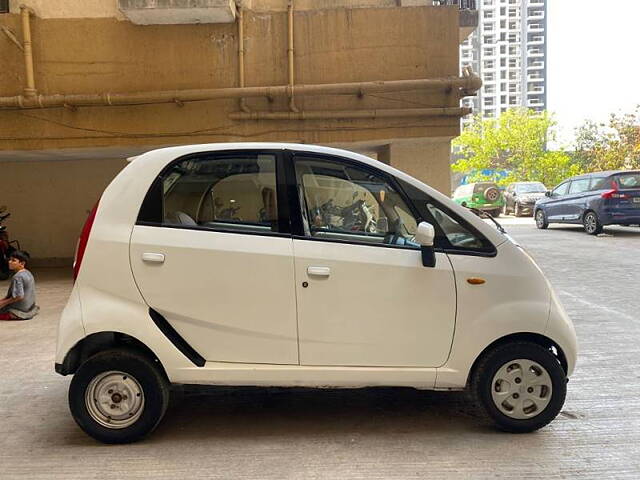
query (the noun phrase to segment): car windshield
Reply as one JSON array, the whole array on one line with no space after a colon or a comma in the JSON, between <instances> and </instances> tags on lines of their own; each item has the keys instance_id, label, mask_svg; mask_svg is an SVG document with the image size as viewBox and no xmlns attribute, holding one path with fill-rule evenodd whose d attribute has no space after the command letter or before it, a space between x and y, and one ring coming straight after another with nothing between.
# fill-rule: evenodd
<instances>
[{"instance_id":1,"label":"car windshield","mask_svg":"<svg viewBox=\"0 0 640 480\"><path fill-rule=\"evenodd\" d=\"M620 174L615 177L616 182L618 183L620 189L640 188L640 172L631 172L627 174Z\"/></svg>"},{"instance_id":2,"label":"car windshield","mask_svg":"<svg viewBox=\"0 0 640 480\"><path fill-rule=\"evenodd\" d=\"M530 183L526 184L516 185L516 192L521 194L532 193L543 193L547 190L545 186L541 183Z\"/></svg>"}]
</instances>

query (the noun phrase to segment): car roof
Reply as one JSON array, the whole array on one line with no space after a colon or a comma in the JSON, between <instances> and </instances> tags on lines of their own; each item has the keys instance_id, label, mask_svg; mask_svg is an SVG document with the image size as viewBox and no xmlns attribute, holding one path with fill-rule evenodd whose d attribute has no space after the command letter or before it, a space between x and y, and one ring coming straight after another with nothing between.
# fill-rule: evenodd
<instances>
[{"instance_id":1,"label":"car roof","mask_svg":"<svg viewBox=\"0 0 640 480\"><path fill-rule=\"evenodd\" d=\"M571 180L585 178L590 178L595 176L600 177L605 177L617 174L624 173L640 173L640 170L607 170L609 171L592 172L576 176L566 180Z\"/></svg>"}]
</instances>

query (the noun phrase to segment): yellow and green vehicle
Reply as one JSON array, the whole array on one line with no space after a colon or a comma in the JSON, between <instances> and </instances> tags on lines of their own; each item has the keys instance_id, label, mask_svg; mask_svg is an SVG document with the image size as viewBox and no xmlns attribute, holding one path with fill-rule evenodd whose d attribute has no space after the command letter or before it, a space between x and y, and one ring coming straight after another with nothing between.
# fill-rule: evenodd
<instances>
[{"instance_id":1,"label":"yellow and green vehicle","mask_svg":"<svg viewBox=\"0 0 640 480\"><path fill-rule=\"evenodd\" d=\"M498 217L504 204L504 199L500 190L496 184L492 182L480 182L476 183L472 183L459 186L455 191L452 198L457 203L463 206L476 209L487 212L493 216Z\"/></svg>"}]
</instances>

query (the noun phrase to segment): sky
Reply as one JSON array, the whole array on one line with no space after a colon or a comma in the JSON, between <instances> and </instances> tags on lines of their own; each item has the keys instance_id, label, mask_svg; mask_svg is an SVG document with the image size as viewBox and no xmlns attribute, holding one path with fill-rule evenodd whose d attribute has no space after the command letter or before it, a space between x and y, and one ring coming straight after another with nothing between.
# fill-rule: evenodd
<instances>
[{"instance_id":1,"label":"sky","mask_svg":"<svg viewBox=\"0 0 640 480\"><path fill-rule=\"evenodd\" d=\"M558 124L558 146L570 147L574 134L574 128L582 124L585 119L606 122L611 112L631 112L640 102L640 6L640 0L548 0L548 76L547 80L548 98L548 110L554 113Z\"/></svg>"}]
</instances>

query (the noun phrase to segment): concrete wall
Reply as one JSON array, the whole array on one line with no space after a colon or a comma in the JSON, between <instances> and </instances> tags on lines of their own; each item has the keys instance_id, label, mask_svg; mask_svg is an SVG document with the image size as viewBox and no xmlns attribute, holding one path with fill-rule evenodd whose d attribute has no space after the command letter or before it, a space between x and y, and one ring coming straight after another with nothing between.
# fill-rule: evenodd
<instances>
[{"instance_id":1,"label":"concrete wall","mask_svg":"<svg viewBox=\"0 0 640 480\"><path fill-rule=\"evenodd\" d=\"M82 160L74 161L6 162L0 163L0 205L6 205L11 216L6 222L10 237L19 240L23 249L29 251L35 261L47 265L69 264L73 256L78 236L88 214L109 182L126 164L125 160Z\"/></svg>"}]
</instances>

